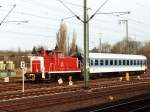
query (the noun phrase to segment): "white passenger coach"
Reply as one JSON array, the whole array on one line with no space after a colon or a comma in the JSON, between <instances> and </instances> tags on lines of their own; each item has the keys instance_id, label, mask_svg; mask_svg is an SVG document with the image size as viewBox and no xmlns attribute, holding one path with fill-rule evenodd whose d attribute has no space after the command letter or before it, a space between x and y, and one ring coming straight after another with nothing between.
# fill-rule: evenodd
<instances>
[{"instance_id":1,"label":"white passenger coach","mask_svg":"<svg viewBox=\"0 0 150 112\"><path fill-rule=\"evenodd\" d=\"M90 65L89 72L92 73L103 73L120 72L145 72L147 68L147 58L145 56L141 55L136 55L124 54L120 54L104 53L89 53L89 59L90 59L89 61Z\"/></svg>"}]
</instances>

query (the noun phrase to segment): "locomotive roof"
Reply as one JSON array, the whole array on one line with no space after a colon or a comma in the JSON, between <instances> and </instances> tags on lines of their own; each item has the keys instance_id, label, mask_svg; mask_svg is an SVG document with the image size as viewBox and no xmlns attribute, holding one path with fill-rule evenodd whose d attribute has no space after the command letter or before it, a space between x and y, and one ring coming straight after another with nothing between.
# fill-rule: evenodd
<instances>
[{"instance_id":1,"label":"locomotive roof","mask_svg":"<svg viewBox=\"0 0 150 112\"><path fill-rule=\"evenodd\" d=\"M63 51L53 50L46 50L46 52L52 52L63 53Z\"/></svg>"},{"instance_id":2,"label":"locomotive roof","mask_svg":"<svg viewBox=\"0 0 150 112\"><path fill-rule=\"evenodd\" d=\"M105 53L89 53L89 58L102 58L107 59L105 58L109 58L113 59L111 58L116 59L148 59L144 56L142 55L138 55L124 54L119 54Z\"/></svg>"}]
</instances>

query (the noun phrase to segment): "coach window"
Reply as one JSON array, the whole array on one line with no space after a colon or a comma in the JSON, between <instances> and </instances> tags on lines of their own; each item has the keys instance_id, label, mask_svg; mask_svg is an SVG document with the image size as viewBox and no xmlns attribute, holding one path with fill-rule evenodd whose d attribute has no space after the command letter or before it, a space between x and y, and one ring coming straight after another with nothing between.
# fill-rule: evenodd
<instances>
[{"instance_id":1,"label":"coach window","mask_svg":"<svg viewBox=\"0 0 150 112\"><path fill-rule=\"evenodd\" d=\"M95 60L95 66L98 66L98 60Z\"/></svg>"},{"instance_id":2,"label":"coach window","mask_svg":"<svg viewBox=\"0 0 150 112\"><path fill-rule=\"evenodd\" d=\"M142 63L142 60L140 60L140 65L144 65Z\"/></svg>"},{"instance_id":3,"label":"coach window","mask_svg":"<svg viewBox=\"0 0 150 112\"><path fill-rule=\"evenodd\" d=\"M136 65L136 60L134 60L134 65Z\"/></svg>"},{"instance_id":4,"label":"coach window","mask_svg":"<svg viewBox=\"0 0 150 112\"><path fill-rule=\"evenodd\" d=\"M119 60L119 65L121 65L121 60Z\"/></svg>"},{"instance_id":5,"label":"coach window","mask_svg":"<svg viewBox=\"0 0 150 112\"><path fill-rule=\"evenodd\" d=\"M129 65L129 60L127 60L127 65Z\"/></svg>"},{"instance_id":6,"label":"coach window","mask_svg":"<svg viewBox=\"0 0 150 112\"><path fill-rule=\"evenodd\" d=\"M93 61L92 59L90 65L93 66Z\"/></svg>"},{"instance_id":7,"label":"coach window","mask_svg":"<svg viewBox=\"0 0 150 112\"><path fill-rule=\"evenodd\" d=\"M104 65L104 61L102 60L100 60L100 65Z\"/></svg>"},{"instance_id":8,"label":"coach window","mask_svg":"<svg viewBox=\"0 0 150 112\"><path fill-rule=\"evenodd\" d=\"M117 65L117 60L115 60L115 65Z\"/></svg>"},{"instance_id":9,"label":"coach window","mask_svg":"<svg viewBox=\"0 0 150 112\"><path fill-rule=\"evenodd\" d=\"M139 65L140 64L138 59L137 61L137 65Z\"/></svg>"},{"instance_id":10,"label":"coach window","mask_svg":"<svg viewBox=\"0 0 150 112\"><path fill-rule=\"evenodd\" d=\"M105 60L105 65L108 65L108 60Z\"/></svg>"},{"instance_id":11,"label":"coach window","mask_svg":"<svg viewBox=\"0 0 150 112\"><path fill-rule=\"evenodd\" d=\"M130 65L133 65L133 60L130 60Z\"/></svg>"},{"instance_id":12,"label":"coach window","mask_svg":"<svg viewBox=\"0 0 150 112\"><path fill-rule=\"evenodd\" d=\"M110 60L110 65L113 65L113 60Z\"/></svg>"},{"instance_id":13,"label":"coach window","mask_svg":"<svg viewBox=\"0 0 150 112\"><path fill-rule=\"evenodd\" d=\"M123 65L125 65L125 60L123 60Z\"/></svg>"}]
</instances>

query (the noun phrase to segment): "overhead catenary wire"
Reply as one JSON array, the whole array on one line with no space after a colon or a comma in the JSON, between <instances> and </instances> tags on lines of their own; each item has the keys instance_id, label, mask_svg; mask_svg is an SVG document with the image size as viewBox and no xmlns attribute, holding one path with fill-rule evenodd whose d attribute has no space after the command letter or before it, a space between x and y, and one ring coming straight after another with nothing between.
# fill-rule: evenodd
<instances>
[{"instance_id":1,"label":"overhead catenary wire","mask_svg":"<svg viewBox=\"0 0 150 112\"><path fill-rule=\"evenodd\" d=\"M50 38L50 37L53 38L53 36L55 36L55 35L42 35L42 34L32 34L32 33L25 33L25 32L6 31L6 30L5 31L4 30L0 30L0 32L9 32L9 33L17 34L17 35L23 35L23 36L34 36L34 37L37 37L37 36L43 38L44 36L45 38ZM51 36L52 36L52 37Z\"/></svg>"},{"instance_id":2,"label":"overhead catenary wire","mask_svg":"<svg viewBox=\"0 0 150 112\"><path fill-rule=\"evenodd\" d=\"M130 14L132 12L128 11L123 11L125 12L101 12L96 14L110 14L114 16L121 16L126 14Z\"/></svg>"},{"instance_id":3,"label":"overhead catenary wire","mask_svg":"<svg viewBox=\"0 0 150 112\"><path fill-rule=\"evenodd\" d=\"M39 14L34 14L34 17L39 16L37 19L40 19L39 22L36 21L36 22L34 21L36 23L37 22L37 24L39 24L39 25L43 25L43 23L45 21L45 23L48 23L48 22L46 22L46 20L43 21L42 23L42 19L40 19L42 15ZM50 19L50 22L51 22L51 20L54 20L55 21L56 20L56 21L60 21L60 19L59 18L56 18L56 19L51 19L51 17L50 18L46 16L49 16L49 15L45 15L45 17L43 19L47 19L47 20ZM100 28L99 29L102 30L103 28L101 28L101 25L99 25ZM141 22L138 21L138 24L142 24ZM29 30L31 29L32 30L33 29L34 30L34 29L29 27ZM15 13L16 12L16 10L12 12ZM55 12L57 16L58 14L57 12ZM23 13L23 15L28 15ZM54 25L51 25L52 27L54 27ZM23 26L27 26L28 24ZM134 21L136 24L137 22ZM52 16L52 18L55 18ZM139 27L140 25L136 27ZM30 13L32 13L31 11ZM29 15L30 17L31 15ZM98 27L98 24L97 24ZM23 25L22 26L20 25L22 27ZM147 25L144 25L147 26ZM118 33L118 32L115 32ZM95 20L95 18L94 19ZM95 27L94 28L95 29ZM52 32L50 31L52 33ZM54 34L54 35L56 35ZM35 2L36 2L36 1ZM68 6L69 6L69 5ZM50 8L51 9L51 8ZM72 9L72 8L71 9ZM23 10L24 11L24 10ZM20 13L21 14L21 13ZM14 16L14 15L13 15ZM20 15L19 15L20 16ZM44 15L43 15L44 16ZM81 16L80 16L81 17ZM69 20L68 20L69 21ZM53 21L52 21L53 22ZM70 22L71 23L71 22ZM74 23L73 24L74 24ZM98 29L98 28L97 28ZM100 28L101 28L101 29ZM106 29L105 29L106 30ZM107 29L108 30L108 29ZM109 30L110 31L110 30ZM17 34L17 33L16 33ZM32 37L31 38L32 38Z\"/></svg>"},{"instance_id":4,"label":"overhead catenary wire","mask_svg":"<svg viewBox=\"0 0 150 112\"><path fill-rule=\"evenodd\" d=\"M18 14L30 16L41 18L39 19L47 19L50 20L48 19L55 21L60 21L61 19L57 19L49 17L36 15L34 14L22 12L17 12L15 11L13 12ZM150 24L145 23L141 21L130 18L126 18L129 20L131 20L131 21L136 23L139 24L149 27L150 27ZM70 16L62 19L64 19L64 20L67 19L75 17L76 16ZM119 17L123 19L125 18L123 17ZM1 9L0 11L2 11ZM104 21L105 21L105 20L104 19Z\"/></svg>"},{"instance_id":5,"label":"overhead catenary wire","mask_svg":"<svg viewBox=\"0 0 150 112\"><path fill-rule=\"evenodd\" d=\"M136 2L135 5L136 5L143 8L149 8L149 6L144 5L140 3ZM148 9L147 11L149 11Z\"/></svg>"},{"instance_id":6,"label":"overhead catenary wire","mask_svg":"<svg viewBox=\"0 0 150 112\"><path fill-rule=\"evenodd\" d=\"M71 10L62 0L56 0L58 1L66 8L79 20L83 22L85 22ZM89 19L90 20L85 21L87 22L91 20L97 13L109 0L105 0L105 1L95 12ZM90 9L91 9L91 8L90 7Z\"/></svg>"},{"instance_id":7,"label":"overhead catenary wire","mask_svg":"<svg viewBox=\"0 0 150 112\"><path fill-rule=\"evenodd\" d=\"M29 2L22 0L24 2L29 4L34 5L34 6L37 5L39 7L39 6L47 9L49 9L49 6L47 4L42 4L36 1L34 1L34 3ZM65 1L63 0L64 3L75 7L83 8L83 5L77 4L76 3L72 3L72 2ZM58 1L58 0L55 0ZM30 0L31 1L31 0ZM33 0L32 1L33 1Z\"/></svg>"},{"instance_id":8,"label":"overhead catenary wire","mask_svg":"<svg viewBox=\"0 0 150 112\"><path fill-rule=\"evenodd\" d=\"M13 12L16 14L25 15L29 16L36 17L39 19L44 19L56 21L60 21L60 19L57 19L46 16L34 15L36 14L22 12L16 11ZM6 10L2 9L4 10L0 10L1 11L8 11ZM17 18L19 17L14 17ZM11 18L13 18L12 16Z\"/></svg>"},{"instance_id":9,"label":"overhead catenary wire","mask_svg":"<svg viewBox=\"0 0 150 112\"><path fill-rule=\"evenodd\" d=\"M62 0L56 0L58 1L67 9L79 20L83 22L83 20L81 20L81 18L72 11Z\"/></svg>"},{"instance_id":10,"label":"overhead catenary wire","mask_svg":"<svg viewBox=\"0 0 150 112\"><path fill-rule=\"evenodd\" d=\"M30 21L5 21L2 23L14 23L12 22L17 23L28 23Z\"/></svg>"},{"instance_id":11,"label":"overhead catenary wire","mask_svg":"<svg viewBox=\"0 0 150 112\"><path fill-rule=\"evenodd\" d=\"M145 23L141 21L135 20L136 19L126 18L129 20L135 22L139 24L141 24L145 26L150 27L150 24Z\"/></svg>"},{"instance_id":12,"label":"overhead catenary wire","mask_svg":"<svg viewBox=\"0 0 150 112\"><path fill-rule=\"evenodd\" d=\"M33 15L28 13L22 13L22 12L19 12L20 14L30 15L30 16L34 16L37 17L38 15ZM61 21L56 19L52 19L52 20ZM141 22L138 22L139 24L143 24ZM46 29L51 29L51 28L47 28L45 27ZM134 22L137 22L137 21L133 20ZM44 28L39 26L39 28ZM35 25L32 25L31 27ZM38 28L38 27L36 27L36 26L34 27L35 28L35 27ZM97 26L97 29L98 29L98 26ZM106 30L106 27L104 29ZM41 16L43 18L43 16ZM46 19L48 19L47 17ZM70 24L71 22L69 22ZM102 20L99 20L102 21ZM81 25L78 25L81 26ZM109 30L110 31L110 29ZM72 16L73 17L73 16ZM107 22L107 21L106 21ZM39 23L39 22L38 22ZM144 23L143 23L144 24ZM55 28L56 29L56 28ZM108 29L107 29L108 30ZM113 29L112 29L113 30Z\"/></svg>"},{"instance_id":13,"label":"overhead catenary wire","mask_svg":"<svg viewBox=\"0 0 150 112\"><path fill-rule=\"evenodd\" d=\"M49 9L49 6L48 8L46 4L42 4L36 1L33 2L35 3L31 3L29 2L24 1L22 2L28 3L35 6L36 5L38 5L39 8L39 6L44 8ZM68 4L74 6L74 7L78 7L83 8L83 6L78 4L66 1L63 1L64 4ZM78 18L76 14L76 17L73 13L74 17L75 17L81 21L84 22L80 19L79 15ZM94 9L91 8L86 8L92 10ZM55 11L59 12L56 10L55 10ZM73 12L72 10L71 14ZM60 0L55 0L58 1ZM67 7L69 8L68 5ZM61 1L62 1L63 0L61 0ZM79 9L78 8L78 10L79 10ZM61 20L62 20L62 19L61 18Z\"/></svg>"},{"instance_id":14,"label":"overhead catenary wire","mask_svg":"<svg viewBox=\"0 0 150 112\"><path fill-rule=\"evenodd\" d=\"M15 5L14 3L13 8L11 8L11 9L6 15L0 23L1 26L2 24L9 15L13 10L16 6L16 3Z\"/></svg>"},{"instance_id":15,"label":"overhead catenary wire","mask_svg":"<svg viewBox=\"0 0 150 112\"><path fill-rule=\"evenodd\" d=\"M91 20L99 11L109 0L105 0L101 6L96 10L94 14L92 14L87 22Z\"/></svg>"},{"instance_id":16,"label":"overhead catenary wire","mask_svg":"<svg viewBox=\"0 0 150 112\"><path fill-rule=\"evenodd\" d=\"M65 20L76 17L77 16L68 16L70 17L66 17L61 19L62 21Z\"/></svg>"},{"instance_id":17,"label":"overhead catenary wire","mask_svg":"<svg viewBox=\"0 0 150 112\"><path fill-rule=\"evenodd\" d=\"M103 29L103 31L110 31L108 32L112 31L110 32L116 32L117 34L121 34L121 32L116 29L108 27L104 27L100 26L102 27L95 25L94 24L94 28L98 30L99 29ZM37 34L26 33L16 32L11 31L7 31L5 32L13 33L17 34L17 33L25 35L37 36L41 36L42 38L42 36L45 37L45 35ZM45 28L43 27L36 26L32 25L26 26L29 28L34 28L34 29L39 27L41 29ZM44 27L47 29L57 31L57 28L48 28ZM93 34L95 33L91 34L91 35L95 35ZM79 34L81 35L80 32ZM142 34L141 32L140 35ZM47 35L46 37L48 37ZM133 28L132 27L132 29L133 29ZM139 34L138 33L138 35L139 35Z\"/></svg>"},{"instance_id":18,"label":"overhead catenary wire","mask_svg":"<svg viewBox=\"0 0 150 112\"><path fill-rule=\"evenodd\" d=\"M29 13L22 12L14 11L14 13L25 15L36 17L40 18L41 19L50 19L54 21L60 21L62 19L58 19L50 18L45 16L41 16ZM141 21L135 20L136 19L126 18L138 24L144 25L145 26L150 27L150 24L147 24ZM72 16L64 18L65 19L67 19L75 17L76 16ZM4 10L3 11L5 10L3 9L1 9L0 11ZM7 11L6 9L5 11ZM123 18L122 16L121 18ZM106 11L106 13L107 13L107 12ZM114 13L115 13L115 12L114 11ZM98 12L98 14L99 14L99 13Z\"/></svg>"},{"instance_id":19,"label":"overhead catenary wire","mask_svg":"<svg viewBox=\"0 0 150 112\"><path fill-rule=\"evenodd\" d=\"M70 2L64 1L66 4L69 4L73 6L83 8L83 6L81 5Z\"/></svg>"},{"instance_id":20,"label":"overhead catenary wire","mask_svg":"<svg viewBox=\"0 0 150 112\"><path fill-rule=\"evenodd\" d=\"M28 25L23 27L27 27L27 28L34 28L35 29L36 28L36 29L39 28L39 29L43 29L44 30L44 29L49 29L49 30L57 31L58 29L57 28L53 28L53 27L52 28L50 27L50 28L47 27L41 27L41 26L38 26L36 25L36 26L35 25L30 25L29 26ZM96 28L96 29L103 29L104 31L111 31L111 32L116 32L119 33L117 30L114 30L114 28L108 28L108 27L99 27L100 26L94 25L95 27L94 28ZM68 21L68 23L72 23ZM107 22L107 21L104 21L104 22ZM75 25L77 25L76 23ZM131 27L132 29L134 29ZM142 33L143 31L141 31ZM102 21L102 20L99 20ZM43 28L45 28L43 29ZM80 25L81 26L81 25ZM135 28L134 28L135 29ZM138 31L139 31L139 30Z\"/></svg>"},{"instance_id":21,"label":"overhead catenary wire","mask_svg":"<svg viewBox=\"0 0 150 112\"><path fill-rule=\"evenodd\" d=\"M136 23L145 25L150 26L150 25L147 24L143 22L135 20L132 19L132 21L136 22ZM78 5L80 4L70 3L72 2L62 1L68 4ZM26 13L21 12L19 12L25 15L31 15ZM36 15L32 15L35 16L36 16L40 18L40 16ZM45 18L49 19L46 17L45 17ZM33 5L34 5L34 4L33 3ZM40 4L39 3L39 5L40 5ZM81 6L82 6L82 5L81 4ZM14 12L15 12L15 11L14 10ZM58 19L58 21L59 21L59 20Z\"/></svg>"},{"instance_id":22,"label":"overhead catenary wire","mask_svg":"<svg viewBox=\"0 0 150 112\"><path fill-rule=\"evenodd\" d=\"M17 12L24 15L27 15L36 17L46 19L50 19L58 21L60 21L60 19L54 19L47 17L37 15L28 13L21 12ZM137 23L140 24L147 26L150 26L150 25L144 23L140 21L134 20L133 19L131 20ZM72 17L74 17L73 15ZM15 11L14 10L14 12L15 12Z\"/></svg>"},{"instance_id":23,"label":"overhead catenary wire","mask_svg":"<svg viewBox=\"0 0 150 112\"><path fill-rule=\"evenodd\" d=\"M46 12L42 10L40 10L44 15L44 13L47 14L51 15L52 14L51 11L52 13L54 10L54 9L51 9L53 8L47 5L49 4L43 4L36 1L33 2L35 3L31 2L33 0L28 1L30 0L27 1L21 0L21 2L27 3L34 6L35 8L36 6L39 10L39 8L42 9L40 8L45 9L46 9ZM55 12L56 14L56 12L60 14L58 15L62 14L62 12L57 10L56 9ZM24 5L24 8L28 8L30 7L25 7ZM47 13L49 12L50 11L50 13ZM31 8L31 10L32 10L32 9Z\"/></svg>"}]
</instances>

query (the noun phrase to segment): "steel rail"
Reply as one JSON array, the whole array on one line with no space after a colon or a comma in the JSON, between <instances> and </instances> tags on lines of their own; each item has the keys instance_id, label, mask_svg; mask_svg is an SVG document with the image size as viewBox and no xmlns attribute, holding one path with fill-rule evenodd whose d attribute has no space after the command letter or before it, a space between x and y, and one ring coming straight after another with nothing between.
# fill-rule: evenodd
<instances>
[{"instance_id":1,"label":"steel rail","mask_svg":"<svg viewBox=\"0 0 150 112\"><path fill-rule=\"evenodd\" d=\"M103 112L104 111L111 110L115 108L117 109L118 108L121 106L130 105L134 103L138 103L142 101L143 101L147 100L145 101L150 100L150 97L145 97L147 98L144 98L136 100L126 102L118 104L113 105L106 107L94 110L95 111L89 111L92 112L98 112L102 111ZM135 112L142 109L149 107L150 107L150 105L147 106L138 108L134 109L133 109L127 112Z\"/></svg>"}]
</instances>

